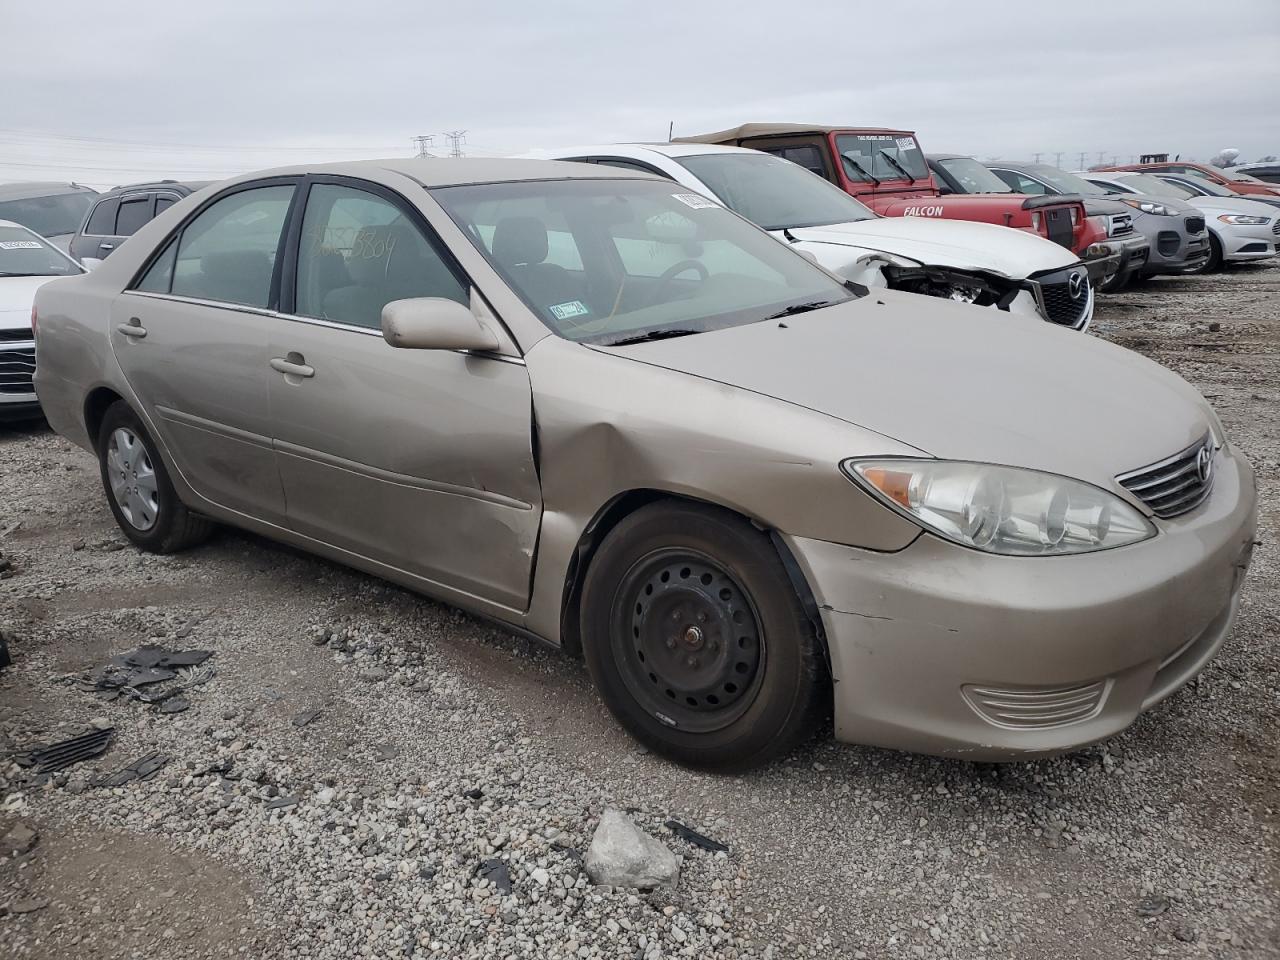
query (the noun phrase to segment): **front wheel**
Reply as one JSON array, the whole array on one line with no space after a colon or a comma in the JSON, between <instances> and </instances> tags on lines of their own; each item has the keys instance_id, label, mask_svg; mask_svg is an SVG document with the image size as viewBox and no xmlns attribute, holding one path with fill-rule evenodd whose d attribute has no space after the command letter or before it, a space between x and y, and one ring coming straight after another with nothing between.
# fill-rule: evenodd
<instances>
[{"instance_id":1,"label":"front wheel","mask_svg":"<svg viewBox=\"0 0 1280 960\"><path fill-rule=\"evenodd\" d=\"M98 446L101 474L109 505L120 528L135 545L150 552L168 553L187 548L207 539L213 529L210 521L191 512L180 501L169 478L163 461L140 419L124 401L117 401L106 412L99 430Z\"/></svg>"},{"instance_id":2,"label":"front wheel","mask_svg":"<svg viewBox=\"0 0 1280 960\"><path fill-rule=\"evenodd\" d=\"M630 514L607 535L591 564L584 584L581 625L586 663L606 705L627 730L649 747L681 763L706 769L739 770L756 766L790 750L812 733L829 699L830 684L818 640L769 537L735 515L716 508L676 503L655 503Z\"/></svg>"}]
</instances>

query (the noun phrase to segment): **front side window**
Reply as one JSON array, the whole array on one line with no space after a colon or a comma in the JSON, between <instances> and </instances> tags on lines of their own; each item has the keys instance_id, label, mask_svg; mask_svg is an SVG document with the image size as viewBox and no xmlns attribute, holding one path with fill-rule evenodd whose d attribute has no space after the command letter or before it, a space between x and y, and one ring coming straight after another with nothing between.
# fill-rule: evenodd
<instances>
[{"instance_id":1,"label":"front side window","mask_svg":"<svg viewBox=\"0 0 1280 960\"><path fill-rule=\"evenodd\" d=\"M816 226L871 219L876 216L868 208L842 190L791 161L767 153L728 152L679 157L675 159L702 181L730 209L767 230Z\"/></svg>"},{"instance_id":2,"label":"front side window","mask_svg":"<svg viewBox=\"0 0 1280 960\"><path fill-rule=\"evenodd\" d=\"M1029 169L1036 179L1048 184L1053 188L1052 192L1065 194L1098 195L1106 192L1082 178L1049 165L1038 164L1032 165Z\"/></svg>"},{"instance_id":3,"label":"front side window","mask_svg":"<svg viewBox=\"0 0 1280 960\"><path fill-rule=\"evenodd\" d=\"M149 195L125 198L121 201L116 221L115 235L127 237L131 236L151 219L151 199Z\"/></svg>"},{"instance_id":4,"label":"front side window","mask_svg":"<svg viewBox=\"0 0 1280 960\"><path fill-rule=\"evenodd\" d=\"M295 314L376 329L380 328L382 307L395 300L422 297L439 297L469 303L469 292L435 248L395 204L366 191L342 185L318 184L310 189L303 221L298 257Z\"/></svg>"},{"instance_id":5,"label":"front side window","mask_svg":"<svg viewBox=\"0 0 1280 960\"><path fill-rule=\"evenodd\" d=\"M911 179L922 180L929 176L925 159L914 136L894 134L872 135L840 134L835 139L846 175L850 180L862 182Z\"/></svg>"},{"instance_id":6,"label":"front side window","mask_svg":"<svg viewBox=\"0 0 1280 960\"><path fill-rule=\"evenodd\" d=\"M271 280L280 239L294 189L293 185L277 185L241 190L215 201L184 227L176 246L176 258L171 267L170 292L175 295L259 307L269 306ZM140 285L141 290L160 286L167 256L157 259Z\"/></svg>"},{"instance_id":7,"label":"front side window","mask_svg":"<svg viewBox=\"0 0 1280 960\"><path fill-rule=\"evenodd\" d=\"M42 236L47 237L75 234L81 225L96 194L87 191L11 200L0 203L0 220L7 220L18 223Z\"/></svg>"},{"instance_id":8,"label":"front side window","mask_svg":"<svg viewBox=\"0 0 1280 960\"><path fill-rule=\"evenodd\" d=\"M1125 176L1118 181L1121 185L1120 189L1150 195L1174 199L1185 199L1199 195L1195 191L1170 181L1152 175L1139 173Z\"/></svg>"},{"instance_id":9,"label":"front side window","mask_svg":"<svg viewBox=\"0 0 1280 960\"><path fill-rule=\"evenodd\" d=\"M993 169L993 173L1007 184L1014 192L1033 195L1045 195L1048 191L1045 185L1015 171L1003 169Z\"/></svg>"},{"instance_id":10,"label":"front side window","mask_svg":"<svg viewBox=\"0 0 1280 960\"><path fill-rule=\"evenodd\" d=\"M942 159L937 162L960 187L961 191L967 194L980 193L1011 193L1010 186L983 164L971 157Z\"/></svg>"},{"instance_id":11,"label":"front side window","mask_svg":"<svg viewBox=\"0 0 1280 960\"><path fill-rule=\"evenodd\" d=\"M84 272L77 264L39 236L25 228L12 226L0 226L0 277L57 276L70 276Z\"/></svg>"},{"instance_id":12,"label":"front side window","mask_svg":"<svg viewBox=\"0 0 1280 960\"><path fill-rule=\"evenodd\" d=\"M685 335L761 321L787 310L811 308L850 299L852 292L821 269L713 201L669 182L583 179L515 182L435 188L431 192L497 271L551 330L569 340L612 345L649 337Z\"/></svg>"}]
</instances>

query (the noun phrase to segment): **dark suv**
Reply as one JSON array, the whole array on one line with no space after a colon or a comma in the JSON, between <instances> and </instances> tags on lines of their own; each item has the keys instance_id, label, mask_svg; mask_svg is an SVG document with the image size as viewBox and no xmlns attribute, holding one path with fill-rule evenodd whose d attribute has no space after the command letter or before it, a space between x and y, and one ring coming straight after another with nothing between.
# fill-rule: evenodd
<instances>
[{"instance_id":1,"label":"dark suv","mask_svg":"<svg viewBox=\"0 0 1280 960\"><path fill-rule=\"evenodd\" d=\"M101 194L71 241L69 252L78 259L104 259L131 235L172 204L206 186L209 181L180 183L171 179L157 182L120 186Z\"/></svg>"}]
</instances>

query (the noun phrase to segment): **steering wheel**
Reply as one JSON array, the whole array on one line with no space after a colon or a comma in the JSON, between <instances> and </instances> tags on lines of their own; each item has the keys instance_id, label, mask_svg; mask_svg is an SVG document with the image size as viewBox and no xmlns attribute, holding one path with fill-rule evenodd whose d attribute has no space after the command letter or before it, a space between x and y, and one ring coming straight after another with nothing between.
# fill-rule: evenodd
<instances>
[{"instance_id":1,"label":"steering wheel","mask_svg":"<svg viewBox=\"0 0 1280 960\"><path fill-rule=\"evenodd\" d=\"M689 270L693 270L700 274L700 281L706 281L709 277L709 272L701 261L690 259L685 259L674 264L665 270L658 279L652 300L653 304L663 302L666 298L667 289L675 278L680 274Z\"/></svg>"}]
</instances>

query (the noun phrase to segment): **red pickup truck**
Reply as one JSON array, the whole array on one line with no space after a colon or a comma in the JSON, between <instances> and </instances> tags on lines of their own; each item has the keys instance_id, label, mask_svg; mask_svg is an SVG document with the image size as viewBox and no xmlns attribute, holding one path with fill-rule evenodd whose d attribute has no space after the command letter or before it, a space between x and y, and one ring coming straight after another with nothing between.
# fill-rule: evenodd
<instances>
[{"instance_id":1,"label":"red pickup truck","mask_svg":"<svg viewBox=\"0 0 1280 960\"><path fill-rule=\"evenodd\" d=\"M933 217L986 222L1034 232L1082 255L1088 242L1083 204L1078 198L1004 194L996 196L944 195L932 175L914 133L908 130L785 123L772 124L750 123L727 130L691 137L676 138L678 142L703 142L747 147L771 153L797 163L842 188L881 215Z\"/></svg>"}]
</instances>

